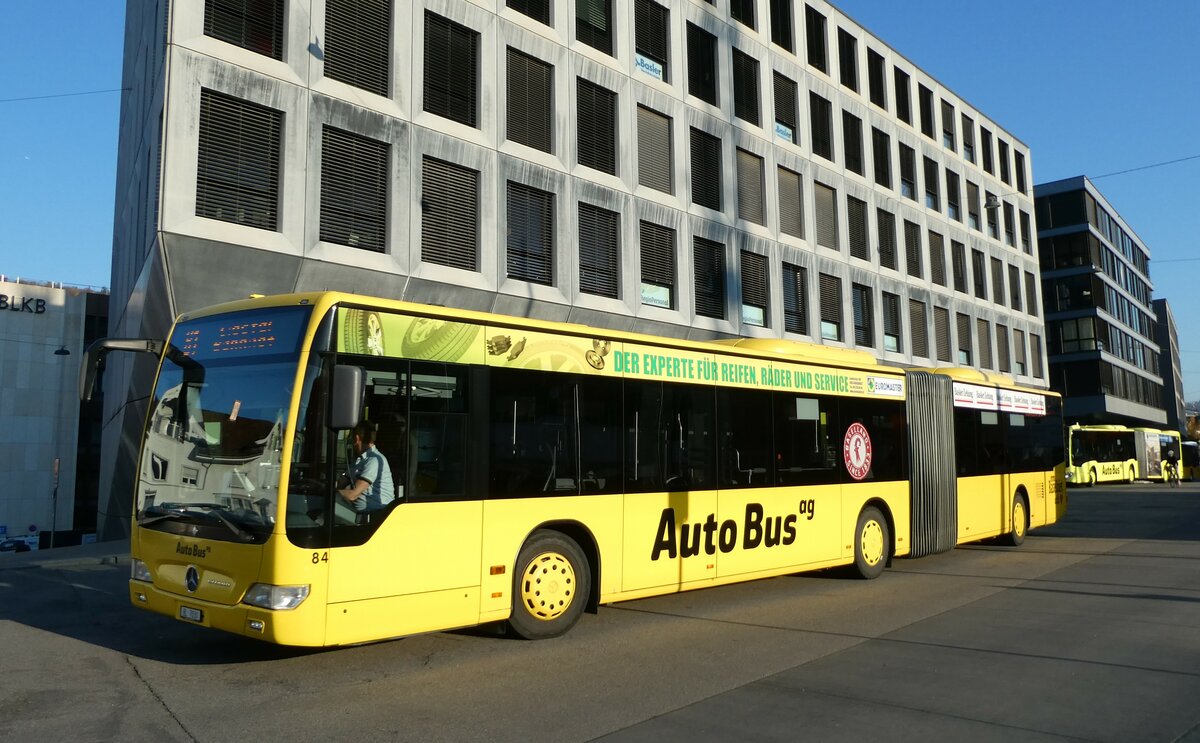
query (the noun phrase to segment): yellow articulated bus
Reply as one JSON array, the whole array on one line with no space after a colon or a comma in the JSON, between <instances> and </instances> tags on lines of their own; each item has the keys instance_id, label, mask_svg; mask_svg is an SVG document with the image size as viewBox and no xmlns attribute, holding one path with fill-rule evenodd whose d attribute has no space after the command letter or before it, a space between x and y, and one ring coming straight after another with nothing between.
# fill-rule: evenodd
<instances>
[{"instance_id":1,"label":"yellow articulated bus","mask_svg":"<svg viewBox=\"0 0 1200 743\"><path fill-rule=\"evenodd\" d=\"M250 299L180 316L166 340L104 339L87 351L80 393L90 395L100 357L112 350L153 352L161 363L149 403L134 499L129 590L132 604L184 621L287 645L336 646L499 621L524 638L556 637L600 604L835 566L851 566L861 577L877 577L893 557L917 557L993 536L1019 545L1028 529L1056 522L1066 509L1061 399L972 371L903 370L879 365L868 354L779 340L686 341L327 292Z\"/></svg>"},{"instance_id":2,"label":"yellow articulated bus","mask_svg":"<svg viewBox=\"0 0 1200 743\"><path fill-rule=\"evenodd\" d=\"M1144 444L1144 438L1132 429L1119 425L1085 425L1074 424L1068 428L1068 459L1066 471L1067 484L1093 486L1099 483L1112 482L1133 483L1139 476L1138 451L1145 448L1136 444L1140 441Z\"/></svg>"},{"instance_id":3,"label":"yellow articulated bus","mask_svg":"<svg viewBox=\"0 0 1200 743\"><path fill-rule=\"evenodd\" d=\"M1181 435L1179 431L1144 428L1134 428L1140 438L1136 442L1138 451L1139 477L1154 482L1168 482L1167 462L1173 461L1178 468L1180 464L1181 452Z\"/></svg>"},{"instance_id":4,"label":"yellow articulated bus","mask_svg":"<svg viewBox=\"0 0 1200 743\"><path fill-rule=\"evenodd\" d=\"M1197 441L1191 440L1181 440L1181 462L1182 466L1181 475L1182 479L1190 481L1194 481L1200 473L1200 445Z\"/></svg>"}]
</instances>

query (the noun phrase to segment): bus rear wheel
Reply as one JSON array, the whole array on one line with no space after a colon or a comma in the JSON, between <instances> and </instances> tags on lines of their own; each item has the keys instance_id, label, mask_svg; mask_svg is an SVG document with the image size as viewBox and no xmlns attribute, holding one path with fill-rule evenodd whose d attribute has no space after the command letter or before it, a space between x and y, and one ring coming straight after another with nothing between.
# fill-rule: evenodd
<instances>
[{"instance_id":1,"label":"bus rear wheel","mask_svg":"<svg viewBox=\"0 0 1200 743\"><path fill-rule=\"evenodd\" d=\"M854 566L858 576L864 579L874 579L882 573L886 564L890 548L890 536L887 522L878 509L872 506L864 509L859 516L854 536L855 556Z\"/></svg>"},{"instance_id":2,"label":"bus rear wheel","mask_svg":"<svg viewBox=\"0 0 1200 743\"><path fill-rule=\"evenodd\" d=\"M574 626L582 614L590 592L591 574L590 567L581 549L573 540L558 532L544 529L533 533L519 552L514 573L513 606L508 625L517 636L531 640L546 639L562 635Z\"/></svg>"},{"instance_id":3,"label":"bus rear wheel","mask_svg":"<svg viewBox=\"0 0 1200 743\"><path fill-rule=\"evenodd\" d=\"M1097 483L1097 473L1095 468L1091 468L1088 473L1087 481L1086 483L1087 487L1094 487Z\"/></svg>"},{"instance_id":4,"label":"bus rear wheel","mask_svg":"<svg viewBox=\"0 0 1200 743\"><path fill-rule=\"evenodd\" d=\"M1136 478L1134 468L1131 466L1128 471L1128 475L1126 480L1126 484L1133 484Z\"/></svg>"},{"instance_id":5,"label":"bus rear wheel","mask_svg":"<svg viewBox=\"0 0 1200 743\"><path fill-rule=\"evenodd\" d=\"M1023 543L1028 527L1028 510L1024 495L1017 495L1013 500L1011 515L1010 531L1006 536L1005 541L1012 546L1019 546Z\"/></svg>"}]
</instances>

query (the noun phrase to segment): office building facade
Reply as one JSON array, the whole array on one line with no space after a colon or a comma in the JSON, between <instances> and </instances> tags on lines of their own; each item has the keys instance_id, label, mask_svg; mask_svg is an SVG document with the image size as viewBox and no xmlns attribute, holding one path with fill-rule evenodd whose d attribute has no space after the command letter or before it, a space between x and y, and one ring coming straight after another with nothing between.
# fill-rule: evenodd
<instances>
[{"instance_id":1,"label":"office building facade","mask_svg":"<svg viewBox=\"0 0 1200 743\"><path fill-rule=\"evenodd\" d=\"M1161 350L1159 357L1159 372L1163 382L1163 398L1166 421L1165 428L1185 432L1187 428L1181 359L1177 328L1169 302L1164 298L1153 299L1153 307L1155 315L1155 340Z\"/></svg>"},{"instance_id":2,"label":"office building facade","mask_svg":"<svg viewBox=\"0 0 1200 743\"><path fill-rule=\"evenodd\" d=\"M829 3L818 0L570 0L316 0L310 3L221 0L171 5L144 1L129 4L114 264L114 332L161 336L175 313L248 294L326 288L688 338L770 336L867 349L887 363L928 367L958 364L1006 373L1029 385L1046 386L1028 147ZM114 363L111 430L105 437L116 492L129 492L141 385L148 383L148 364L130 358ZM111 499L104 519L117 534L129 518L123 494Z\"/></svg>"},{"instance_id":3,"label":"office building facade","mask_svg":"<svg viewBox=\"0 0 1200 743\"><path fill-rule=\"evenodd\" d=\"M1035 194L1051 387L1065 396L1064 415L1069 422L1163 427L1167 422L1159 363L1161 350L1155 339L1155 315L1149 269L1150 251L1087 177L1081 176L1035 186Z\"/></svg>"}]
</instances>

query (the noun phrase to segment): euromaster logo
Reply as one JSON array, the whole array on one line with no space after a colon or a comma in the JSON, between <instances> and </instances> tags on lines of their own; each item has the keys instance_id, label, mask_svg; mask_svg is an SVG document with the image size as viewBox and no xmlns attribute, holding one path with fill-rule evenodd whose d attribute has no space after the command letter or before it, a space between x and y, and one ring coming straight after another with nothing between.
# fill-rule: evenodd
<instances>
[{"instance_id":1,"label":"euromaster logo","mask_svg":"<svg viewBox=\"0 0 1200 743\"><path fill-rule=\"evenodd\" d=\"M867 387L868 393L885 396L898 397L902 397L904 393L904 388L903 381L898 379L878 377L869 377Z\"/></svg>"}]
</instances>

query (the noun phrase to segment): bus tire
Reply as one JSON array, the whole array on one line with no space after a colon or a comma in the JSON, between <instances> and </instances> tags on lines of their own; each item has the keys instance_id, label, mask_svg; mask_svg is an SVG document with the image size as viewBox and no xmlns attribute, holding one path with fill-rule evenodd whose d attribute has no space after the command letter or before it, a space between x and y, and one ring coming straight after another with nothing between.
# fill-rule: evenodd
<instances>
[{"instance_id":1,"label":"bus tire","mask_svg":"<svg viewBox=\"0 0 1200 743\"><path fill-rule=\"evenodd\" d=\"M882 574L890 552L890 540L888 524L881 513L877 508L871 506L863 509L859 516L854 535L854 568L859 577L865 579L873 579Z\"/></svg>"},{"instance_id":2,"label":"bus tire","mask_svg":"<svg viewBox=\"0 0 1200 743\"><path fill-rule=\"evenodd\" d=\"M1024 495L1019 494L1014 497L1012 504L1010 530L1004 541L1011 546L1020 546L1024 541L1028 526L1028 506Z\"/></svg>"},{"instance_id":3,"label":"bus tire","mask_svg":"<svg viewBox=\"0 0 1200 743\"><path fill-rule=\"evenodd\" d=\"M1086 483L1087 487L1094 487L1097 483L1097 473L1095 468L1091 468L1088 473L1088 477Z\"/></svg>"},{"instance_id":4,"label":"bus tire","mask_svg":"<svg viewBox=\"0 0 1200 743\"><path fill-rule=\"evenodd\" d=\"M513 605L508 625L517 636L528 640L547 639L564 634L576 624L584 610L590 594L591 570L585 555L575 541L557 531L542 529L534 532L528 539L518 554L513 579Z\"/></svg>"},{"instance_id":5,"label":"bus tire","mask_svg":"<svg viewBox=\"0 0 1200 743\"><path fill-rule=\"evenodd\" d=\"M1135 472L1133 467L1131 466L1128 471L1128 477L1125 484L1134 484L1136 477Z\"/></svg>"}]
</instances>

